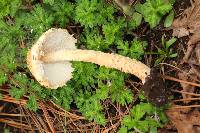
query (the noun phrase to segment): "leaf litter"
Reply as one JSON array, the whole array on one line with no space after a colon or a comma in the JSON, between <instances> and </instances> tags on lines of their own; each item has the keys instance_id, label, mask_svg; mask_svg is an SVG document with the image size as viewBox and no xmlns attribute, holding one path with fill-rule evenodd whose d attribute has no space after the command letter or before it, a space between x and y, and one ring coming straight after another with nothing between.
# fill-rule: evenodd
<instances>
[{"instance_id":1,"label":"leaf litter","mask_svg":"<svg viewBox=\"0 0 200 133\"><path fill-rule=\"evenodd\" d=\"M186 45L187 49L181 62L182 72L179 72L178 75L179 79L196 83L200 84L200 0L193 0L195 1L190 1L191 3L191 7L187 8L178 18L174 20L172 27L173 27L173 36L180 38L185 36L189 36L189 40ZM176 108L178 104L179 103L175 103L172 107L172 108L165 112L171 121L176 127L179 133L199 133L200 131L200 112L198 108L192 108L193 105L199 105L199 100L199 96L190 95L190 94L195 93L199 93L199 87L194 86L184 83L180 83L180 84L182 88L181 92L185 92L186 93L181 93L183 99L186 99L180 104L183 105L188 105L186 106L181 106L182 108L178 109ZM195 98L198 99L198 100L195 100Z\"/></svg>"}]
</instances>

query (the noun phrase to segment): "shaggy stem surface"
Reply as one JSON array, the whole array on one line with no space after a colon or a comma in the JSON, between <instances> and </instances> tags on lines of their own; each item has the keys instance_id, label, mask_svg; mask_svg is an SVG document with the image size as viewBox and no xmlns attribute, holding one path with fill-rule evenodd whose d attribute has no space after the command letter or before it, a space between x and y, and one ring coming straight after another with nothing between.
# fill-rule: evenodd
<instances>
[{"instance_id":1,"label":"shaggy stem surface","mask_svg":"<svg viewBox=\"0 0 200 133\"><path fill-rule=\"evenodd\" d=\"M44 55L41 59L44 62L51 63L49 62L68 61L80 61L93 63L97 64L101 66L104 66L108 68L114 68L124 72L132 74L136 76L140 79L141 79L143 83L145 83L145 79L149 74L150 76L150 68L141 62L136 60L137 59L133 59L116 54L110 53L104 53L99 51L87 50L60 50L58 51L49 53Z\"/></svg>"}]
</instances>

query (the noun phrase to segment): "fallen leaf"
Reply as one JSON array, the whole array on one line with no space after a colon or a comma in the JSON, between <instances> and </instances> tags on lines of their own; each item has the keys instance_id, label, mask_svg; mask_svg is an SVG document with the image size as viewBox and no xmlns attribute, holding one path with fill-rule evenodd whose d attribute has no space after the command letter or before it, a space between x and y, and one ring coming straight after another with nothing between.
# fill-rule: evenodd
<instances>
[{"instance_id":1,"label":"fallen leaf","mask_svg":"<svg viewBox=\"0 0 200 133\"><path fill-rule=\"evenodd\" d=\"M196 0L190 4L192 5L192 6L185 10L181 16L175 20L174 21L172 27L173 25L173 35L179 37L188 36L190 32L192 35L188 43L189 45L197 43L200 39L199 32L200 34L200 0Z\"/></svg>"},{"instance_id":2,"label":"fallen leaf","mask_svg":"<svg viewBox=\"0 0 200 133\"><path fill-rule=\"evenodd\" d=\"M184 113L187 111L183 111L186 109L170 109L166 111L167 116L169 117L171 121L176 127L178 131L178 133L199 133L200 119L200 112L195 110L193 111L191 111L187 113Z\"/></svg>"}]
</instances>

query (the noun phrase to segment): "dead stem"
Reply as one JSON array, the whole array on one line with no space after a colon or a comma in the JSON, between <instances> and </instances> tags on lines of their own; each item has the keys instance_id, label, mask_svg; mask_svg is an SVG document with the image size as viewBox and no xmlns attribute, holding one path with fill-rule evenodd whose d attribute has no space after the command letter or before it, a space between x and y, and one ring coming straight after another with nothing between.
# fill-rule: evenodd
<instances>
[{"instance_id":1,"label":"dead stem","mask_svg":"<svg viewBox=\"0 0 200 133\"><path fill-rule=\"evenodd\" d=\"M50 119L49 115L45 106L41 101L39 104L44 114L44 116L50 129L52 133L56 133L56 131L53 125L53 124Z\"/></svg>"},{"instance_id":2,"label":"dead stem","mask_svg":"<svg viewBox=\"0 0 200 133\"><path fill-rule=\"evenodd\" d=\"M34 128L33 130L34 127L33 127L29 116L25 114L24 110L27 110L22 106L20 106L20 114L22 114L26 117L23 118L26 120L28 126L29 125L31 127L31 131L34 132Z\"/></svg>"},{"instance_id":3,"label":"dead stem","mask_svg":"<svg viewBox=\"0 0 200 133\"><path fill-rule=\"evenodd\" d=\"M27 100L21 99L18 100L18 101L15 99L9 96L5 95L4 94L2 100L8 102L17 104L24 105L26 104Z\"/></svg>"},{"instance_id":4,"label":"dead stem","mask_svg":"<svg viewBox=\"0 0 200 133\"><path fill-rule=\"evenodd\" d=\"M110 127L104 130L102 133L107 133L111 130L118 127L119 126L121 121L119 119L119 121Z\"/></svg>"},{"instance_id":5,"label":"dead stem","mask_svg":"<svg viewBox=\"0 0 200 133\"><path fill-rule=\"evenodd\" d=\"M172 90L172 92L176 92L186 94L194 96L200 96L200 94L191 93L182 91L174 90Z\"/></svg>"},{"instance_id":6,"label":"dead stem","mask_svg":"<svg viewBox=\"0 0 200 133\"><path fill-rule=\"evenodd\" d=\"M11 126L14 127L19 128L19 129L23 127L24 129L29 130L30 130L31 127L25 124L24 124L17 122L14 121L9 119L1 118L0 117L0 122L5 123L6 123Z\"/></svg>"},{"instance_id":7,"label":"dead stem","mask_svg":"<svg viewBox=\"0 0 200 133\"><path fill-rule=\"evenodd\" d=\"M166 63L159 63L162 65L166 65L174 68L180 71L181 72L185 72L183 71L179 68L173 65Z\"/></svg>"},{"instance_id":8,"label":"dead stem","mask_svg":"<svg viewBox=\"0 0 200 133\"><path fill-rule=\"evenodd\" d=\"M50 131L48 129L42 128L42 126L35 115L34 114L34 113L29 110L25 109L24 108L24 112L29 115L34 123L34 124L37 128L39 131L39 132L44 133L44 130L43 129L47 130L45 131L48 132Z\"/></svg>"},{"instance_id":9,"label":"dead stem","mask_svg":"<svg viewBox=\"0 0 200 133\"><path fill-rule=\"evenodd\" d=\"M17 114L14 114L4 113L0 113L0 116L8 116L17 117L21 116L24 117L28 115Z\"/></svg>"},{"instance_id":10,"label":"dead stem","mask_svg":"<svg viewBox=\"0 0 200 133\"><path fill-rule=\"evenodd\" d=\"M200 84L195 83L183 80L172 77L164 75L163 77L166 79L174 81L183 83L195 86L200 87Z\"/></svg>"},{"instance_id":11,"label":"dead stem","mask_svg":"<svg viewBox=\"0 0 200 133\"><path fill-rule=\"evenodd\" d=\"M191 108L200 107L200 105L194 105L182 106L177 105L169 109L178 109Z\"/></svg>"},{"instance_id":12,"label":"dead stem","mask_svg":"<svg viewBox=\"0 0 200 133\"><path fill-rule=\"evenodd\" d=\"M200 100L200 98L187 98L183 99L173 100L173 102L188 101L199 100Z\"/></svg>"},{"instance_id":13,"label":"dead stem","mask_svg":"<svg viewBox=\"0 0 200 133\"><path fill-rule=\"evenodd\" d=\"M82 116L78 116L79 115L74 114L67 111L66 113L66 110L64 110L64 109L57 105L52 101L49 102L52 103L58 109L62 111L64 111L62 113L60 112L60 114L62 114L63 116L66 116L67 113L70 116L77 119L85 119L85 117L82 117ZM51 109L54 109L54 111L56 111L57 112L54 108L51 107ZM59 112L59 111L58 112ZM64 113L63 113L64 112Z\"/></svg>"}]
</instances>

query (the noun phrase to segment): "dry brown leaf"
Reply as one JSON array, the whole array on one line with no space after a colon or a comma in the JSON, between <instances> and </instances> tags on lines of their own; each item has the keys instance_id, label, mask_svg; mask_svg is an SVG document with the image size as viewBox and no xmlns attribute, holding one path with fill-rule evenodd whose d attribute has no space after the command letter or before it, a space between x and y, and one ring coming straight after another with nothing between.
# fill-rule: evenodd
<instances>
[{"instance_id":1,"label":"dry brown leaf","mask_svg":"<svg viewBox=\"0 0 200 133\"><path fill-rule=\"evenodd\" d=\"M179 37L187 36L190 34L192 34L187 44L187 50L183 59L184 64L185 63L187 63L191 66L193 65L200 66L200 0L194 0L194 3L192 0L191 3L192 6L185 10L182 15L173 22L173 35ZM195 72L197 75L198 71L196 69ZM195 70L187 70L189 71L193 71ZM184 86L185 89L185 85L181 85ZM196 45L193 45L194 44Z\"/></svg>"},{"instance_id":2,"label":"dry brown leaf","mask_svg":"<svg viewBox=\"0 0 200 133\"><path fill-rule=\"evenodd\" d=\"M173 36L175 36L179 38L181 37L188 36L189 35L189 31L187 29L183 28L174 28L173 31Z\"/></svg>"},{"instance_id":3,"label":"dry brown leaf","mask_svg":"<svg viewBox=\"0 0 200 133\"><path fill-rule=\"evenodd\" d=\"M194 76L196 80L196 75L194 74L196 74L192 68L187 72L187 75L183 73L182 72L178 73L179 79L185 80L186 81L195 82L194 78ZM184 92L194 93L195 88L196 87L185 83L180 82L180 83L182 87ZM191 95L183 94L182 92L182 95L184 99L191 98L193 97ZM191 102L189 101L183 101L186 103ZM193 79L189 77L191 77L192 75ZM186 71L185 69L184 71Z\"/></svg>"},{"instance_id":4,"label":"dry brown leaf","mask_svg":"<svg viewBox=\"0 0 200 133\"><path fill-rule=\"evenodd\" d=\"M194 0L194 2L191 2L191 4L192 6L185 10L181 16L175 20L174 19L173 26L173 36L177 36L178 38L180 37L187 36L190 34L192 34L187 44L187 51L184 56L183 61L184 62L188 63L188 61L192 53L196 53L195 58L197 59L192 59L193 64L198 65L200 66L200 48L199 44L200 40L200 0ZM196 44L196 46L193 46L193 44ZM191 58L190 61L191 63Z\"/></svg>"},{"instance_id":5,"label":"dry brown leaf","mask_svg":"<svg viewBox=\"0 0 200 133\"><path fill-rule=\"evenodd\" d=\"M200 35L199 37L200 29L200 1L198 0L194 0L196 1L191 3L192 6L185 10L181 16L175 20L174 19L173 26L173 30L174 28L173 34L174 36L181 37L189 35L189 33L191 33L193 34L190 39L188 43L189 44L194 44L200 41Z\"/></svg>"},{"instance_id":6,"label":"dry brown leaf","mask_svg":"<svg viewBox=\"0 0 200 133\"><path fill-rule=\"evenodd\" d=\"M195 110L195 111L190 112L186 111L183 111L186 109L170 109L166 111L167 116L169 117L172 122L176 127L178 131L178 133L199 133L200 119L200 112ZM189 112L187 113L184 112Z\"/></svg>"},{"instance_id":7,"label":"dry brown leaf","mask_svg":"<svg viewBox=\"0 0 200 133\"><path fill-rule=\"evenodd\" d=\"M189 40L187 44L187 50L183 58L182 67L183 72L179 73L178 74L179 79L196 83L200 83L200 0L194 0L194 2L191 0L191 4L192 6L185 10L184 11L182 15L173 22L173 36L177 36L179 38L185 36L189 36ZM183 109L184 108L180 109L169 109L166 113L169 118L171 121L176 127L179 133L199 133L200 131L200 110L194 110L193 112L191 108ZM181 86L182 86L183 92L194 93L195 93L195 86L190 85L180 82ZM183 99L191 98L194 96L183 93L182 94ZM189 101L184 101L184 103L188 103L192 101L187 100Z\"/></svg>"}]
</instances>

